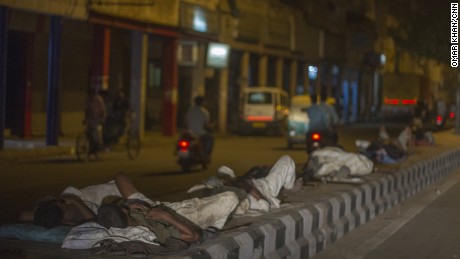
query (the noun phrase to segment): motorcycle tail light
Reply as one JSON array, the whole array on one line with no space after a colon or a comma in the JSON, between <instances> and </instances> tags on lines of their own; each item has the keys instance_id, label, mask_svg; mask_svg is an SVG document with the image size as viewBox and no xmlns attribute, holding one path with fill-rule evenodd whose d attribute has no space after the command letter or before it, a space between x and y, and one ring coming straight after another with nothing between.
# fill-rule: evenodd
<instances>
[{"instance_id":1,"label":"motorcycle tail light","mask_svg":"<svg viewBox=\"0 0 460 259\"><path fill-rule=\"evenodd\" d=\"M437 116L436 121L437 125L441 125L442 123L442 116Z\"/></svg>"},{"instance_id":2,"label":"motorcycle tail light","mask_svg":"<svg viewBox=\"0 0 460 259\"><path fill-rule=\"evenodd\" d=\"M187 150L189 148L190 144L190 142L185 140L180 140L178 144L180 150Z\"/></svg>"},{"instance_id":3,"label":"motorcycle tail light","mask_svg":"<svg viewBox=\"0 0 460 259\"><path fill-rule=\"evenodd\" d=\"M321 137L319 133L313 133L312 136L312 140L317 141L319 141Z\"/></svg>"}]
</instances>

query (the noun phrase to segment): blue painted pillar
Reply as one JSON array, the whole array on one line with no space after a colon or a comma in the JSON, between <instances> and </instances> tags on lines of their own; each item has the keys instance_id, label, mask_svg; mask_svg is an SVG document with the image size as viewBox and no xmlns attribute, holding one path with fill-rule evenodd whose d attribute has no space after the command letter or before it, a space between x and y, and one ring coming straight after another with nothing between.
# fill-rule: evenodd
<instances>
[{"instance_id":1,"label":"blue painted pillar","mask_svg":"<svg viewBox=\"0 0 460 259\"><path fill-rule=\"evenodd\" d=\"M349 91L349 84L348 79L347 79L342 82L342 91L343 97L342 110L342 114L341 121L344 123L348 123L349 117L349 104L350 100Z\"/></svg>"},{"instance_id":2,"label":"blue painted pillar","mask_svg":"<svg viewBox=\"0 0 460 259\"><path fill-rule=\"evenodd\" d=\"M0 6L0 150L4 150L4 136L5 122L6 100L6 72L7 50L7 38L8 40L7 34L8 10L5 6Z\"/></svg>"},{"instance_id":3,"label":"blue painted pillar","mask_svg":"<svg viewBox=\"0 0 460 259\"><path fill-rule=\"evenodd\" d=\"M60 69L59 65L60 61L61 37L61 17L55 16L50 16L50 31L48 47L48 81L47 116L47 121L46 144L49 145L58 145L59 127L59 106L58 108Z\"/></svg>"},{"instance_id":4,"label":"blue painted pillar","mask_svg":"<svg viewBox=\"0 0 460 259\"><path fill-rule=\"evenodd\" d=\"M357 79L354 79L351 83L351 116L350 121L352 122L356 122L358 118L358 113L359 97L358 92L359 94L358 87L358 83Z\"/></svg>"}]
</instances>

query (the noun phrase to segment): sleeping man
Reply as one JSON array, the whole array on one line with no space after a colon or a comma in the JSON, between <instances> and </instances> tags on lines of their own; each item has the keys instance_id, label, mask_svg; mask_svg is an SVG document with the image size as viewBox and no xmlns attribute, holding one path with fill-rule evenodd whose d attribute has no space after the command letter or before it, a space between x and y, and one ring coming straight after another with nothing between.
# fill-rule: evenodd
<instances>
[{"instance_id":1,"label":"sleeping man","mask_svg":"<svg viewBox=\"0 0 460 259\"><path fill-rule=\"evenodd\" d=\"M210 227L221 229L227 220L229 215L235 208L238 204L238 199L235 193L230 192L226 192L200 199L196 198L182 201L181 202L165 203L151 200L137 190L125 173L118 173L113 181L103 184L90 186L80 189L72 187L68 187L57 197L48 197L37 203L33 210L22 212L19 219L22 221L33 221L35 224L50 228L60 225L75 225L92 220L96 220L97 211L101 204L110 203L110 200L119 199L140 201L152 207L162 205L167 207L176 213L184 217L203 229Z\"/></svg>"},{"instance_id":2,"label":"sleeping man","mask_svg":"<svg viewBox=\"0 0 460 259\"><path fill-rule=\"evenodd\" d=\"M254 175L250 173L241 177L237 177L231 168L224 166L220 167L216 175L206 179L200 184L194 186L188 190L188 194L193 194L204 189L204 193L198 197L219 193L225 191L232 191L238 195L240 202L234 212L237 215L243 215L247 213L258 214L257 212L267 212L273 209L279 208L281 201L277 198L281 191L286 192L291 192L297 190L302 183L300 178L296 180L295 164L293 159L288 155L282 155L273 166L264 168L262 171Z\"/></svg>"}]
</instances>

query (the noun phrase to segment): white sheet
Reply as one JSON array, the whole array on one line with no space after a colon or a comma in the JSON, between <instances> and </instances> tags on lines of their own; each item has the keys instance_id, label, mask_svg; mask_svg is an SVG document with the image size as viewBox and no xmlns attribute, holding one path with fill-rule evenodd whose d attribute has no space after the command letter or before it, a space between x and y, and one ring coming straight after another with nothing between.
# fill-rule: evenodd
<instances>
[{"instance_id":1,"label":"white sheet","mask_svg":"<svg viewBox=\"0 0 460 259\"><path fill-rule=\"evenodd\" d=\"M314 178L320 178L324 176L334 176L338 177L344 170L342 169L347 169L346 175L342 176L361 176L366 175L371 173L373 169L373 162L363 155L358 153L348 152L336 147L326 147L317 150L312 153L312 159L309 163L309 168L314 169Z\"/></svg>"},{"instance_id":2,"label":"white sheet","mask_svg":"<svg viewBox=\"0 0 460 259\"><path fill-rule=\"evenodd\" d=\"M145 227L139 226L132 226L123 229L117 228L113 228L107 229L95 222L88 222L72 228L65 238L61 247L71 249L88 249L93 247L99 241L110 238L117 242L128 241L132 241L136 240L152 244L159 245L154 241L156 238L155 234Z\"/></svg>"}]
</instances>

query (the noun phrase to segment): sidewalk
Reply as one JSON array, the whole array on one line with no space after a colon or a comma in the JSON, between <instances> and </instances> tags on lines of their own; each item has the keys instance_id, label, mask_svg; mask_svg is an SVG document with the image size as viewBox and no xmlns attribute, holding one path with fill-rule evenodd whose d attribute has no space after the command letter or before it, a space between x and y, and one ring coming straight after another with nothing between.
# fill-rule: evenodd
<instances>
[{"instance_id":1,"label":"sidewalk","mask_svg":"<svg viewBox=\"0 0 460 259\"><path fill-rule=\"evenodd\" d=\"M45 137L40 137L27 139L9 138L5 140L4 150L0 150L0 161L4 160L13 161L19 161L25 159L48 157L53 157L71 155L75 155L76 136L59 137L58 145L54 146L47 146ZM166 145L174 141L175 137L164 136L159 132L147 132L142 141L142 147L157 145Z\"/></svg>"},{"instance_id":2,"label":"sidewalk","mask_svg":"<svg viewBox=\"0 0 460 259\"><path fill-rule=\"evenodd\" d=\"M4 160L13 161L18 161L22 159L36 158L41 157L51 157L65 155L75 154L74 144L70 140L60 141L59 146L46 146L46 140L36 139L25 140L23 139L7 139L5 141L4 150L0 150L0 161Z\"/></svg>"},{"instance_id":3,"label":"sidewalk","mask_svg":"<svg viewBox=\"0 0 460 259\"><path fill-rule=\"evenodd\" d=\"M4 150L0 150L0 161L4 160L17 161L25 159L47 157L53 157L69 155L75 155L76 136L60 137L57 146L47 146L45 137L40 137L27 139L11 138L5 139ZM171 136L165 136L160 132L146 132L141 142L141 147L161 146L172 147L177 138L178 134ZM215 138L225 138L231 135L224 133L216 133Z\"/></svg>"}]
</instances>

